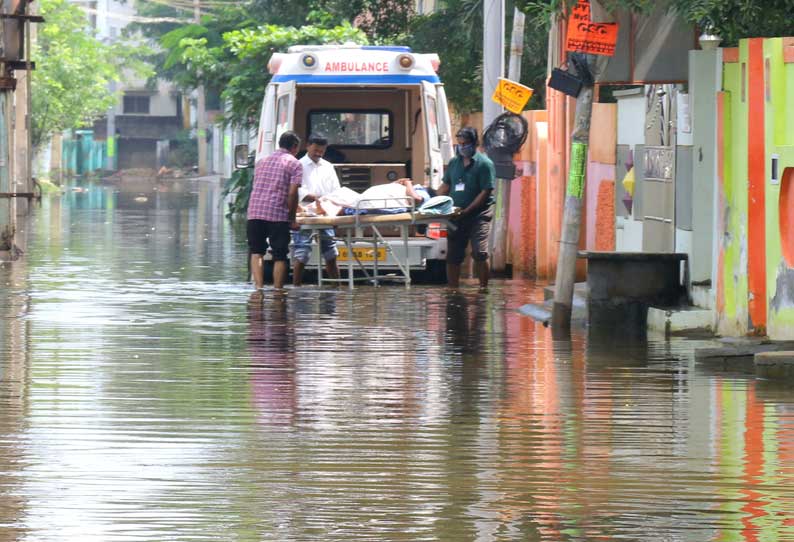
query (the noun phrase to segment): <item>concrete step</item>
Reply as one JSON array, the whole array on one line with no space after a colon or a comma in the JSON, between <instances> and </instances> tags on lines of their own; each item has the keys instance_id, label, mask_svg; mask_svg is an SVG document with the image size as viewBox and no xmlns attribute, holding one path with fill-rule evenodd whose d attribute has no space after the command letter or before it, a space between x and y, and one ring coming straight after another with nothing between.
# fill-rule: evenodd
<instances>
[{"instance_id":1,"label":"concrete step","mask_svg":"<svg viewBox=\"0 0 794 542\"><path fill-rule=\"evenodd\" d=\"M725 346L702 348L695 349L695 358L697 362L716 370L728 371L737 370L743 372L753 372L755 357L760 353L794 351L794 341L772 341L765 339L749 337L745 338L739 338L723 339L718 342Z\"/></svg>"},{"instance_id":2,"label":"concrete step","mask_svg":"<svg viewBox=\"0 0 794 542\"><path fill-rule=\"evenodd\" d=\"M661 333L666 336L685 335L713 335L713 311L693 306L683 307L648 307L647 326L649 331Z\"/></svg>"},{"instance_id":3,"label":"concrete step","mask_svg":"<svg viewBox=\"0 0 794 542\"><path fill-rule=\"evenodd\" d=\"M756 353L754 357L755 372L757 376L765 379L786 381L794 383L794 351L790 350L786 351L772 351Z\"/></svg>"}]
</instances>

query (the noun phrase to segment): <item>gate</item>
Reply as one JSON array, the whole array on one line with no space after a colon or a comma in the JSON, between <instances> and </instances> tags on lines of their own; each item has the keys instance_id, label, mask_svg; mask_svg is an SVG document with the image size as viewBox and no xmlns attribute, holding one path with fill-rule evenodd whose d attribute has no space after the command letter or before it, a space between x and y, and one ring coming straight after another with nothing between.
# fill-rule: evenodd
<instances>
[{"instance_id":1,"label":"gate","mask_svg":"<svg viewBox=\"0 0 794 542\"><path fill-rule=\"evenodd\" d=\"M643 252L675 252L675 163L677 98L675 85L664 85L647 85L646 90L645 144L644 154L643 219Z\"/></svg>"}]
</instances>

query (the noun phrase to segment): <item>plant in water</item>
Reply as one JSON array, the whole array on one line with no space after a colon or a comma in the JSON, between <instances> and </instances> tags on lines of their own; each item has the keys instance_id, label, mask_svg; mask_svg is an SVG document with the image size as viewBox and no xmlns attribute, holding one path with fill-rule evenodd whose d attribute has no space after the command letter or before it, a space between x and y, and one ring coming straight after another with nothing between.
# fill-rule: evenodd
<instances>
[{"instance_id":1,"label":"plant in water","mask_svg":"<svg viewBox=\"0 0 794 542\"><path fill-rule=\"evenodd\" d=\"M230 200L228 204L229 209L226 215L227 219L237 215L246 215L250 196L253 185L253 175L254 169L250 167L243 169L238 169L234 171L231 177L225 184L221 194L224 200Z\"/></svg>"}]
</instances>

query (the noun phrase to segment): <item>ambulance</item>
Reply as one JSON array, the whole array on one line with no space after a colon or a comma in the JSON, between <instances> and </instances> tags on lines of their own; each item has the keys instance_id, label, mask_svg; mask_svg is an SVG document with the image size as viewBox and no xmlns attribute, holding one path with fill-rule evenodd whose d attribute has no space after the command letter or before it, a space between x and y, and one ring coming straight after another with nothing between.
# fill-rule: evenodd
<instances>
[{"instance_id":1,"label":"ambulance","mask_svg":"<svg viewBox=\"0 0 794 542\"><path fill-rule=\"evenodd\" d=\"M286 53L273 53L268 66L272 78L265 91L257 135L255 152L257 161L275 151L280 135L287 130L295 131L304 142L311 133L320 133L329 139L329 145L325 158L334 164L341 184L360 193L371 186L409 177L414 183L437 189L442 181L444 166L453 156L450 120L444 88L437 74L439 55L414 53L409 47L392 46L331 45L311 46L291 46ZM390 246L414 270L427 271L433 276L443 272L446 255L446 233L441 225L412 229L406 258L402 240L395 237ZM376 255L369 244L353 248L358 259L372 265L377 257L379 269L398 269L388 250L381 248ZM352 257L344 247L340 247L340 264ZM317 262L312 260L307 269Z\"/></svg>"}]
</instances>

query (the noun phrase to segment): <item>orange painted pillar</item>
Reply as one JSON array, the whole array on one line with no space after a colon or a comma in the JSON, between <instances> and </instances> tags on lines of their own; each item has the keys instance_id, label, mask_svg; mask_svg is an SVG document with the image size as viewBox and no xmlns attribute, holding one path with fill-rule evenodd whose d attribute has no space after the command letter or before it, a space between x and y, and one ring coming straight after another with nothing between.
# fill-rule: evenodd
<instances>
[{"instance_id":1,"label":"orange painted pillar","mask_svg":"<svg viewBox=\"0 0 794 542\"><path fill-rule=\"evenodd\" d=\"M564 94L549 88L547 96L549 132L548 137L548 174L547 178L545 200L542 204L546 204L547 236L543 241L546 245L545 278L552 278L556 276L557 261L561 236L562 219L568 167L568 149L570 142L571 123L572 118L568 110L568 99Z\"/></svg>"},{"instance_id":2,"label":"orange painted pillar","mask_svg":"<svg viewBox=\"0 0 794 542\"><path fill-rule=\"evenodd\" d=\"M749 39L748 78L747 84L748 109L748 237L747 241L748 265L749 311L751 324L755 331L763 333L766 327L767 315L766 273L765 190L766 178L765 167L766 163L765 142L765 81L763 48L764 38Z\"/></svg>"}]
</instances>

